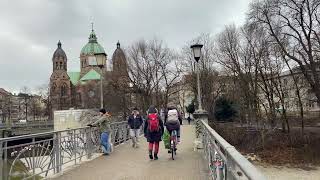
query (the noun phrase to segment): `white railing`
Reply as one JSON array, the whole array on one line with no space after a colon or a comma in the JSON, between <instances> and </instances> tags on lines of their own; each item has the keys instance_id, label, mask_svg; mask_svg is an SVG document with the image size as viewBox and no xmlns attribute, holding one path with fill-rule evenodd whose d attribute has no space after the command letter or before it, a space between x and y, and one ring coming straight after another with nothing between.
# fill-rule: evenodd
<instances>
[{"instance_id":1,"label":"white railing","mask_svg":"<svg viewBox=\"0 0 320 180\"><path fill-rule=\"evenodd\" d=\"M199 123L201 127L201 131L200 133L202 136L202 141L204 150L205 158L208 164L210 171L212 179L223 180L266 180L263 174L258 171L255 166L236 150L234 146L231 145L225 140L204 121L200 121Z\"/></svg>"},{"instance_id":2,"label":"white railing","mask_svg":"<svg viewBox=\"0 0 320 180\"><path fill-rule=\"evenodd\" d=\"M46 177L60 172L65 168L79 163L83 161L92 159L94 154L101 152L100 137L100 130L96 127L84 127L82 128L71 129L60 131L56 131L19 136L0 139L0 179L6 180L11 179L37 179ZM129 138L129 132L127 122L110 123L111 129L111 137L114 145L118 145L128 140Z\"/></svg>"}]
</instances>

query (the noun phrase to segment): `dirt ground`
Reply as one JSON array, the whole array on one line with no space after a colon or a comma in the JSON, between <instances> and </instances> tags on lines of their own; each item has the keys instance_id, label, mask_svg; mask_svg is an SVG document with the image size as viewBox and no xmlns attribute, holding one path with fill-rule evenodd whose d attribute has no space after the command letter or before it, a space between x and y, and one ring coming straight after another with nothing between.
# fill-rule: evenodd
<instances>
[{"instance_id":1,"label":"dirt ground","mask_svg":"<svg viewBox=\"0 0 320 180\"><path fill-rule=\"evenodd\" d=\"M266 176L268 180L320 180L320 167L315 167L308 169L294 168L279 166L275 166L258 163L255 163L256 167Z\"/></svg>"},{"instance_id":2,"label":"dirt ground","mask_svg":"<svg viewBox=\"0 0 320 180\"><path fill-rule=\"evenodd\" d=\"M320 166L320 158L319 154L320 150L320 127L306 127L304 136L302 136L299 128L292 128L291 132L290 134L284 133L278 129L270 131L268 130L252 130L241 127L234 126L234 123L220 123L213 125L214 129L231 144L235 146L243 155L252 154L256 155L253 161L257 161L273 165L284 166L290 163L290 167L306 168L312 166Z\"/></svg>"}]
</instances>

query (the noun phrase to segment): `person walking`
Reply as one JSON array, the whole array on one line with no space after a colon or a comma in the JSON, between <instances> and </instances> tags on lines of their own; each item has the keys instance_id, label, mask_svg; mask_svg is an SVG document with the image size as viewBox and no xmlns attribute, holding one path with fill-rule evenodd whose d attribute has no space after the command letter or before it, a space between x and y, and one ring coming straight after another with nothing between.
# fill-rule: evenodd
<instances>
[{"instance_id":1,"label":"person walking","mask_svg":"<svg viewBox=\"0 0 320 180\"><path fill-rule=\"evenodd\" d=\"M143 118L141 117L137 108L134 108L132 113L129 117L128 120L128 124L130 128L130 133L129 131L132 141L132 147L137 148L138 146L140 131L141 126L143 123Z\"/></svg>"},{"instance_id":2,"label":"person walking","mask_svg":"<svg viewBox=\"0 0 320 180\"><path fill-rule=\"evenodd\" d=\"M145 121L144 128L144 134L147 139L147 142L149 142L149 149L148 147L149 153L149 158L151 159L158 160L159 144L160 141L164 131L164 128L163 123L159 116L158 111L154 106L150 106L150 107L147 112L147 120Z\"/></svg>"},{"instance_id":3,"label":"person walking","mask_svg":"<svg viewBox=\"0 0 320 180\"><path fill-rule=\"evenodd\" d=\"M191 117L189 115L187 119L188 121L189 126L190 125L191 119Z\"/></svg>"},{"instance_id":4,"label":"person walking","mask_svg":"<svg viewBox=\"0 0 320 180\"><path fill-rule=\"evenodd\" d=\"M95 126L99 127L100 133L101 133L100 138L100 142L102 146L102 150L105 155L108 155L112 150L112 144L109 143L109 138L111 138L111 134L110 119L109 117L112 116L104 109L100 109L99 114L100 112L100 116L97 121L93 122L94 123L87 125L90 126Z\"/></svg>"}]
</instances>

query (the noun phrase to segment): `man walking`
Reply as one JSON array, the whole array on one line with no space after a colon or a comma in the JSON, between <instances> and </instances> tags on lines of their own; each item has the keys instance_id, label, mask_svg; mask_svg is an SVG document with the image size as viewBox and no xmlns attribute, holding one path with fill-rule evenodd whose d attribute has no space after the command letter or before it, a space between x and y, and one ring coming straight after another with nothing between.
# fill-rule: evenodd
<instances>
[{"instance_id":1,"label":"man walking","mask_svg":"<svg viewBox=\"0 0 320 180\"><path fill-rule=\"evenodd\" d=\"M140 128L143 123L143 120L139 113L138 109L136 108L134 108L132 113L129 117L128 120L128 124L130 127L130 134L132 141L132 147L137 148L138 146L138 140L140 133Z\"/></svg>"}]
</instances>

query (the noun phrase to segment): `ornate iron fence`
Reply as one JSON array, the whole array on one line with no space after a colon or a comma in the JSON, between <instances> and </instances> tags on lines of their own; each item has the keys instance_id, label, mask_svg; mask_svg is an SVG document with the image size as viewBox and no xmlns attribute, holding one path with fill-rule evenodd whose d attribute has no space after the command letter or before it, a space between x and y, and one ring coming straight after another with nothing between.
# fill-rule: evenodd
<instances>
[{"instance_id":1,"label":"ornate iron fence","mask_svg":"<svg viewBox=\"0 0 320 180\"><path fill-rule=\"evenodd\" d=\"M204 148L205 159L207 160L211 175L212 179L219 180L239 180L237 179L246 180L263 180L267 179L256 169L252 163L251 163L243 156L231 145L226 141L205 122L201 120L201 128L202 140Z\"/></svg>"},{"instance_id":2,"label":"ornate iron fence","mask_svg":"<svg viewBox=\"0 0 320 180\"><path fill-rule=\"evenodd\" d=\"M101 152L100 137L99 129L95 127L86 127L82 128L78 128L60 131L56 131L26 135L0 139L0 179L40 179L60 172L65 168L81 162L82 161L91 159L94 153ZM118 145L128 140L129 138L129 130L126 122L118 122L110 124L112 130L111 135L111 139L114 145Z\"/></svg>"}]
</instances>

